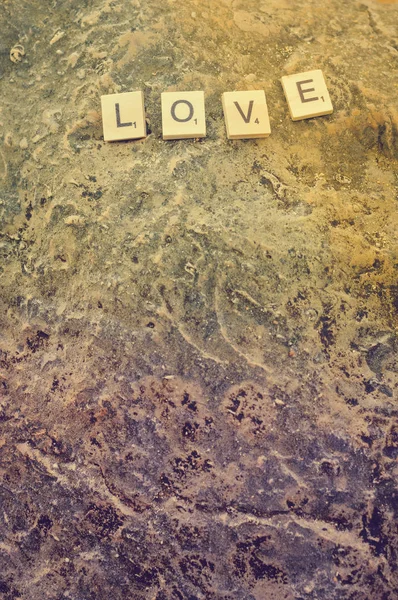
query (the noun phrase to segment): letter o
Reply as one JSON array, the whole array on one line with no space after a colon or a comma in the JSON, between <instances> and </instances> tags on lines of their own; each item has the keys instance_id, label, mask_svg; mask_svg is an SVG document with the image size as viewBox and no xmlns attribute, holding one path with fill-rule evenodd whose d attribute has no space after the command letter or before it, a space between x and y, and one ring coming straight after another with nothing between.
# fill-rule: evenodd
<instances>
[{"instance_id":1,"label":"letter o","mask_svg":"<svg viewBox=\"0 0 398 600\"><path fill-rule=\"evenodd\" d=\"M187 122L191 120L194 114L194 108L192 104L189 101L185 100L178 100L173 103L173 104L171 108L171 115L173 119L177 122ZM188 117L182 119L177 117L176 114L176 106L180 104L186 104L189 108L189 113Z\"/></svg>"}]
</instances>

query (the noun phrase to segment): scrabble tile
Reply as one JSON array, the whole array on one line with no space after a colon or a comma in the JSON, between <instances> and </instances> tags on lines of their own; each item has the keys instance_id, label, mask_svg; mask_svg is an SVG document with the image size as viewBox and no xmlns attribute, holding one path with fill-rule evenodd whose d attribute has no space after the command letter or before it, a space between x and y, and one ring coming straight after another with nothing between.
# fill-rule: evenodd
<instances>
[{"instance_id":1,"label":"scrabble tile","mask_svg":"<svg viewBox=\"0 0 398 600\"><path fill-rule=\"evenodd\" d=\"M101 96L104 141L113 141L135 139L146 137L146 126L143 91L132 92Z\"/></svg>"},{"instance_id":2,"label":"scrabble tile","mask_svg":"<svg viewBox=\"0 0 398 600\"><path fill-rule=\"evenodd\" d=\"M163 138L165 140L195 138L201 138L206 136L204 91L190 91L188 92L165 92L161 94Z\"/></svg>"},{"instance_id":3,"label":"scrabble tile","mask_svg":"<svg viewBox=\"0 0 398 600\"><path fill-rule=\"evenodd\" d=\"M291 117L293 121L331 114L333 112L333 108L324 78L323 74L321 70L316 70L282 77L281 81L289 107Z\"/></svg>"},{"instance_id":4,"label":"scrabble tile","mask_svg":"<svg viewBox=\"0 0 398 600\"><path fill-rule=\"evenodd\" d=\"M227 92L222 95L222 100L227 132L228 139L261 138L270 136L271 130L265 93L262 89L261 90L245 91Z\"/></svg>"}]
</instances>

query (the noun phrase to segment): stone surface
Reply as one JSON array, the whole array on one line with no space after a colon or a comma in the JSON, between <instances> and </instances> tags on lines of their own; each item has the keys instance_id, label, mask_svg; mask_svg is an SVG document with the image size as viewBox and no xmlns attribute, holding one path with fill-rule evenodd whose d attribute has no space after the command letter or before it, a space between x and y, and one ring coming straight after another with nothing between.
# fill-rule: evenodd
<instances>
[{"instance_id":1,"label":"stone surface","mask_svg":"<svg viewBox=\"0 0 398 600\"><path fill-rule=\"evenodd\" d=\"M398 266L397 243L397 2L240 1L68 0L4 0L0 5L0 186L0 598L31 600L394 600L397 596L397 460L398 454L397 365ZM273 133L267 140L228 141L226 136L220 95L234 89L264 89ZM180 90L205 90L208 134L204 140L162 141L160 93ZM145 92L148 132L146 140L104 144L99 97L139 89ZM279 78L319 68L324 72L335 111L331 116L292 123Z\"/></svg>"}]
</instances>

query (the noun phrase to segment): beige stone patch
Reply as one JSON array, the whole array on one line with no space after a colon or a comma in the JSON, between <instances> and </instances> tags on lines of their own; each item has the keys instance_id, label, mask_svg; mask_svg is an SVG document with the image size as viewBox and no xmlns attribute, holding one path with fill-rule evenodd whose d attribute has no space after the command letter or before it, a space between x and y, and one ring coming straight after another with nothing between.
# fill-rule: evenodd
<instances>
[{"instance_id":1,"label":"beige stone patch","mask_svg":"<svg viewBox=\"0 0 398 600\"><path fill-rule=\"evenodd\" d=\"M68 56L66 60L67 62L67 66L69 66L73 69L76 65L81 55L77 52L74 52Z\"/></svg>"},{"instance_id":2,"label":"beige stone patch","mask_svg":"<svg viewBox=\"0 0 398 600\"><path fill-rule=\"evenodd\" d=\"M251 13L244 11L235 11L234 14L234 21L237 27L241 30L245 32L253 33L257 33L265 37L269 37L274 32L275 28L271 23L267 24L264 23Z\"/></svg>"},{"instance_id":3,"label":"beige stone patch","mask_svg":"<svg viewBox=\"0 0 398 600\"><path fill-rule=\"evenodd\" d=\"M139 31L132 32L128 31L120 36L118 40L117 47L122 48L126 48L126 52L122 58L116 63L117 68L123 67L135 58L140 49L150 46L155 39L155 36L151 33Z\"/></svg>"},{"instance_id":4,"label":"beige stone patch","mask_svg":"<svg viewBox=\"0 0 398 600\"><path fill-rule=\"evenodd\" d=\"M73 262L76 251L76 238L69 228L51 239L49 246L49 257L52 263L52 268L56 270L63 270L68 269Z\"/></svg>"}]
</instances>

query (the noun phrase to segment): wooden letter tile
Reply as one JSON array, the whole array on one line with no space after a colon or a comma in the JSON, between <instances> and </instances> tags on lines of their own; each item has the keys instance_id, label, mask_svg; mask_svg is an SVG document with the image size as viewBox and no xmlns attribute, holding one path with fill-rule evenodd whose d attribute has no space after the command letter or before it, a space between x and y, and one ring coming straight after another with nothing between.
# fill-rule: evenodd
<instances>
[{"instance_id":1,"label":"wooden letter tile","mask_svg":"<svg viewBox=\"0 0 398 600\"><path fill-rule=\"evenodd\" d=\"M188 92L165 92L161 94L163 137L164 140L196 138L202 138L206 136L204 91L190 91Z\"/></svg>"},{"instance_id":2,"label":"wooden letter tile","mask_svg":"<svg viewBox=\"0 0 398 600\"><path fill-rule=\"evenodd\" d=\"M333 108L324 78L321 69L282 77L281 81L289 107L291 117L293 121L331 114L333 112Z\"/></svg>"},{"instance_id":3,"label":"wooden letter tile","mask_svg":"<svg viewBox=\"0 0 398 600\"><path fill-rule=\"evenodd\" d=\"M101 96L104 141L113 141L135 139L146 137L146 126L143 91L132 92Z\"/></svg>"},{"instance_id":4,"label":"wooden letter tile","mask_svg":"<svg viewBox=\"0 0 398 600\"><path fill-rule=\"evenodd\" d=\"M243 91L227 92L223 94L222 100L227 132L228 139L264 138L269 136L271 132L269 117L265 94L264 90L256 90L252 91Z\"/></svg>"}]
</instances>

